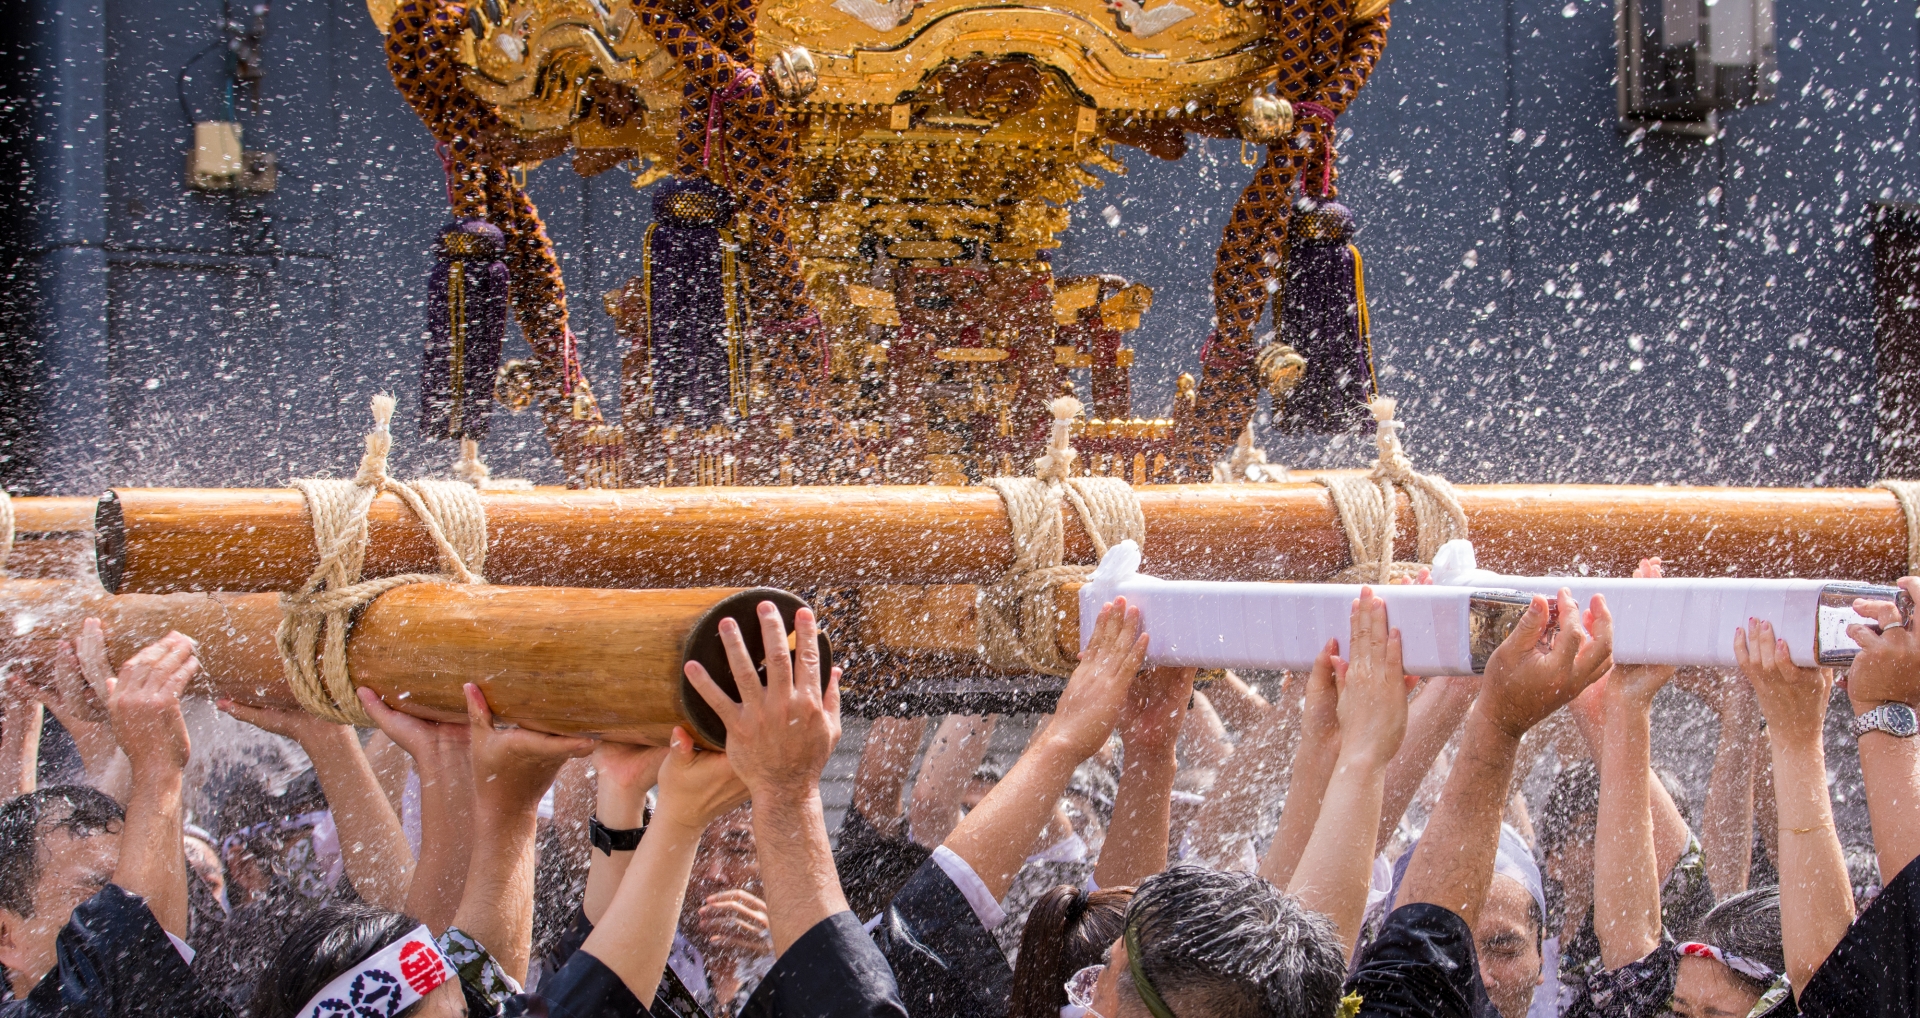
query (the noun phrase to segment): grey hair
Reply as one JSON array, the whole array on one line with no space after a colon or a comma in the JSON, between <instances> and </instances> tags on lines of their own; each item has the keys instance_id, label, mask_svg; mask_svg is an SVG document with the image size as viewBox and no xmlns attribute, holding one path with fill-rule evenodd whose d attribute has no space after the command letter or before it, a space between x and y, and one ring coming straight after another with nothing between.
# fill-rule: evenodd
<instances>
[{"instance_id":1,"label":"grey hair","mask_svg":"<svg viewBox=\"0 0 1920 1018\"><path fill-rule=\"evenodd\" d=\"M1329 1018L1336 1012L1347 967L1338 933L1329 918L1314 912L1257 875L1178 865L1141 883L1128 910L1127 923L1137 933L1142 971L1175 1015L1217 1018Z\"/></svg>"},{"instance_id":2,"label":"grey hair","mask_svg":"<svg viewBox=\"0 0 1920 1018\"><path fill-rule=\"evenodd\" d=\"M1777 886L1766 886L1747 891L1722 901L1702 918L1697 927L1696 940L1718 948L1726 954L1748 959L1769 967L1777 974L1784 973L1786 967L1783 948L1779 890ZM1758 992L1764 992L1766 985L1730 969L1731 974Z\"/></svg>"}]
</instances>

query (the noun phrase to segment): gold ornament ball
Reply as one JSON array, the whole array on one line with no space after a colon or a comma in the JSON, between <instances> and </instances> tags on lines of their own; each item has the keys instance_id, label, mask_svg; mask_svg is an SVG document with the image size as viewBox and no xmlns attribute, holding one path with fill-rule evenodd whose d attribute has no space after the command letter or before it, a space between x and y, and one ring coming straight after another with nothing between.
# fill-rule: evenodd
<instances>
[{"instance_id":1,"label":"gold ornament ball","mask_svg":"<svg viewBox=\"0 0 1920 1018\"><path fill-rule=\"evenodd\" d=\"M767 65L767 80L775 96L782 102L797 103L803 100L817 88L819 80L814 60L808 48L795 46L782 51Z\"/></svg>"},{"instance_id":2,"label":"gold ornament ball","mask_svg":"<svg viewBox=\"0 0 1920 1018\"><path fill-rule=\"evenodd\" d=\"M1295 120L1292 105L1285 99L1255 92L1242 102L1239 108L1239 121L1242 137L1249 141L1267 143L1281 139L1291 132Z\"/></svg>"}]
</instances>

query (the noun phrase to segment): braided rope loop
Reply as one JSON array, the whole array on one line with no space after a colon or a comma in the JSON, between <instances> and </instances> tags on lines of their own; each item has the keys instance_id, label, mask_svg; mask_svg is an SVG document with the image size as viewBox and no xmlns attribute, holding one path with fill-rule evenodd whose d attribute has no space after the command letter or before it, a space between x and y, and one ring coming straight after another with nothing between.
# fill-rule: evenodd
<instances>
[{"instance_id":1,"label":"braided rope loop","mask_svg":"<svg viewBox=\"0 0 1920 1018\"><path fill-rule=\"evenodd\" d=\"M1419 473L1406 455L1398 435L1404 423L1395 419L1396 400L1376 396L1368 405L1375 419L1378 455L1368 475L1325 475L1314 479L1327 490L1349 544L1351 565L1331 578L1336 582L1384 583L1394 579L1412 579L1447 540L1468 538L1468 520L1450 483L1440 475ZM1405 490L1415 514L1417 562L1395 562L1394 547L1397 536L1396 500L1398 490Z\"/></svg>"},{"instance_id":2,"label":"braided rope loop","mask_svg":"<svg viewBox=\"0 0 1920 1018\"><path fill-rule=\"evenodd\" d=\"M1906 527L1907 543L1907 573L1911 575L1920 574L1920 481L1882 479L1873 486L1891 491L1900 507Z\"/></svg>"},{"instance_id":3,"label":"braided rope loop","mask_svg":"<svg viewBox=\"0 0 1920 1018\"><path fill-rule=\"evenodd\" d=\"M370 726L373 722L357 699L346 661L346 644L354 613L391 589L417 583L483 584L486 533L484 509L471 483L444 481L398 482L387 474L387 460L392 440L389 426L394 400L380 395L373 400L374 430L366 436L366 453L353 480L297 479L290 482L304 497L313 528L318 565L298 592L281 595L282 621L275 636L291 691L305 710L336 723ZM368 543L367 513L382 491L396 495L422 525L435 545L442 572L403 574L363 581L362 577Z\"/></svg>"}]
</instances>

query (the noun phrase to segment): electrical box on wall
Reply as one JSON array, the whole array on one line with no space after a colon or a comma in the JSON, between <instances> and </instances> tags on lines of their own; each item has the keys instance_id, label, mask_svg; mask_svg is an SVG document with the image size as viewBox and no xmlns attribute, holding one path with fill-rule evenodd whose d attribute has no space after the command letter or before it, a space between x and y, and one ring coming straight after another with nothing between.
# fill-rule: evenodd
<instances>
[{"instance_id":1,"label":"electrical box on wall","mask_svg":"<svg viewBox=\"0 0 1920 1018\"><path fill-rule=\"evenodd\" d=\"M1717 112L1772 101L1777 80L1773 0L1616 0L1617 84L1620 125L1623 130L1660 130L1712 138L1717 131Z\"/></svg>"},{"instance_id":2,"label":"electrical box on wall","mask_svg":"<svg viewBox=\"0 0 1920 1018\"><path fill-rule=\"evenodd\" d=\"M271 192L277 187L277 164L273 152L247 150L243 148L241 124L229 121L202 121L194 124L193 146L187 156L186 179L189 188L202 191L228 191Z\"/></svg>"}]
</instances>

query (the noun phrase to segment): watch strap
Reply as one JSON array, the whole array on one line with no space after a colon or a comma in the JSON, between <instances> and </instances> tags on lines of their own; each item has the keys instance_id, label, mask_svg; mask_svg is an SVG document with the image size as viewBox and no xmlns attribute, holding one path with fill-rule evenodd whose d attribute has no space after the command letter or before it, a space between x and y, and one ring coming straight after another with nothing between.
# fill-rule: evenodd
<instances>
[{"instance_id":1,"label":"watch strap","mask_svg":"<svg viewBox=\"0 0 1920 1018\"><path fill-rule=\"evenodd\" d=\"M1850 731L1857 737L1870 732L1880 732L1902 738L1911 737L1920 732L1920 720L1911 706L1903 703L1886 703L1860 714L1851 721Z\"/></svg>"},{"instance_id":2,"label":"watch strap","mask_svg":"<svg viewBox=\"0 0 1920 1018\"><path fill-rule=\"evenodd\" d=\"M650 821L650 809L643 811L643 820L640 827L629 829L614 829L606 827L596 816L589 818L589 838L592 846L609 856L618 851L635 851L639 845Z\"/></svg>"}]
</instances>

